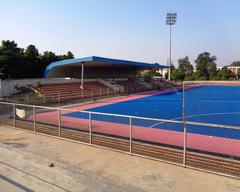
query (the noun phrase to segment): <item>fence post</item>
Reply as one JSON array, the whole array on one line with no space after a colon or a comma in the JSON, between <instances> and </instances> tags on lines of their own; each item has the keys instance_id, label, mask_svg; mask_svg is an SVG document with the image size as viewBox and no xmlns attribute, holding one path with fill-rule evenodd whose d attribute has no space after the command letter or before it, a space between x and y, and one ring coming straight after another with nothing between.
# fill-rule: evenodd
<instances>
[{"instance_id":1,"label":"fence post","mask_svg":"<svg viewBox=\"0 0 240 192\"><path fill-rule=\"evenodd\" d=\"M61 138L61 111L62 110L58 109L58 137Z\"/></svg>"},{"instance_id":2,"label":"fence post","mask_svg":"<svg viewBox=\"0 0 240 192\"><path fill-rule=\"evenodd\" d=\"M14 103L13 106L13 126L16 127L16 108Z\"/></svg>"},{"instance_id":3,"label":"fence post","mask_svg":"<svg viewBox=\"0 0 240 192\"><path fill-rule=\"evenodd\" d=\"M183 127L184 131L183 140L183 164L185 167L186 163L186 152L187 136L187 130L186 126L185 111L185 86L183 81L182 90L182 111Z\"/></svg>"},{"instance_id":4,"label":"fence post","mask_svg":"<svg viewBox=\"0 0 240 192\"><path fill-rule=\"evenodd\" d=\"M44 92L43 97L43 103L46 104L46 96Z\"/></svg>"},{"instance_id":5,"label":"fence post","mask_svg":"<svg viewBox=\"0 0 240 192\"><path fill-rule=\"evenodd\" d=\"M132 117L129 117L129 143L130 141L129 146L129 151L131 155L132 153Z\"/></svg>"},{"instance_id":6,"label":"fence post","mask_svg":"<svg viewBox=\"0 0 240 192\"><path fill-rule=\"evenodd\" d=\"M33 129L35 130L33 130L35 134L36 132L36 109L34 105L33 107L33 111L34 123L33 127L34 125Z\"/></svg>"},{"instance_id":7,"label":"fence post","mask_svg":"<svg viewBox=\"0 0 240 192\"><path fill-rule=\"evenodd\" d=\"M110 88L108 88L108 97L110 94Z\"/></svg>"},{"instance_id":8,"label":"fence post","mask_svg":"<svg viewBox=\"0 0 240 192\"><path fill-rule=\"evenodd\" d=\"M26 97L26 102L28 105L29 101L29 94L27 94Z\"/></svg>"},{"instance_id":9,"label":"fence post","mask_svg":"<svg viewBox=\"0 0 240 192\"><path fill-rule=\"evenodd\" d=\"M102 95L102 89L100 87L100 98Z\"/></svg>"},{"instance_id":10,"label":"fence post","mask_svg":"<svg viewBox=\"0 0 240 192\"><path fill-rule=\"evenodd\" d=\"M60 104L60 92L58 92L58 104Z\"/></svg>"},{"instance_id":11,"label":"fence post","mask_svg":"<svg viewBox=\"0 0 240 192\"><path fill-rule=\"evenodd\" d=\"M91 93L92 99L94 97L94 93L93 89L91 89Z\"/></svg>"},{"instance_id":12,"label":"fence post","mask_svg":"<svg viewBox=\"0 0 240 192\"><path fill-rule=\"evenodd\" d=\"M89 113L89 143L92 144L92 124L91 113Z\"/></svg>"},{"instance_id":13,"label":"fence post","mask_svg":"<svg viewBox=\"0 0 240 192\"><path fill-rule=\"evenodd\" d=\"M81 90L81 94L82 100L83 102L84 95L83 94L83 90Z\"/></svg>"}]
</instances>

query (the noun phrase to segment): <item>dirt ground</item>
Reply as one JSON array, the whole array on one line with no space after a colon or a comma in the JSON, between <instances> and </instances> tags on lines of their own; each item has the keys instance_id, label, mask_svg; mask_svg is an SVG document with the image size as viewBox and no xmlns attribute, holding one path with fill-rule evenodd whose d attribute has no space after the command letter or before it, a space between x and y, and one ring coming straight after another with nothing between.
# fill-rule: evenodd
<instances>
[{"instance_id":1,"label":"dirt ground","mask_svg":"<svg viewBox=\"0 0 240 192\"><path fill-rule=\"evenodd\" d=\"M88 192L138 192L149 191L164 192L233 192L240 192L240 180L230 178L194 170L159 162L112 151L49 137L35 134L20 130L0 126L0 191L8 192L13 191L65 191Z\"/></svg>"}]
</instances>

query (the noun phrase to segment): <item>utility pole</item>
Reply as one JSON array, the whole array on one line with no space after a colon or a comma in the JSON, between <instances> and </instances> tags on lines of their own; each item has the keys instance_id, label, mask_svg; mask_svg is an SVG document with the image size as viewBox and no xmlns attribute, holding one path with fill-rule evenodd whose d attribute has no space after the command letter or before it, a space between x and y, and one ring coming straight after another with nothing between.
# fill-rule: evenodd
<instances>
[{"instance_id":1,"label":"utility pole","mask_svg":"<svg viewBox=\"0 0 240 192\"><path fill-rule=\"evenodd\" d=\"M177 13L167 13L166 18L166 25L169 25L169 57L170 59L169 64L168 79L170 82L171 78L171 74L172 58L172 52L171 54L172 50L171 51L172 47L172 36L171 38L172 34L172 24L173 26L176 22L177 17Z\"/></svg>"}]
</instances>

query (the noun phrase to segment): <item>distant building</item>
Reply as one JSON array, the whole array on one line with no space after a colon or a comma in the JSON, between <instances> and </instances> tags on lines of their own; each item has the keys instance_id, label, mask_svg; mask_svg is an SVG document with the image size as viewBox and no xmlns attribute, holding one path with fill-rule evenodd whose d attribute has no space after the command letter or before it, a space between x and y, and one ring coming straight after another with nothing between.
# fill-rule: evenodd
<instances>
[{"instance_id":1,"label":"distant building","mask_svg":"<svg viewBox=\"0 0 240 192\"><path fill-rule=\"evenodd\" d=\"M232 73L236 75L239 74L240 74L240 66L227 66L227 67L231 72L232 70ZM164 69L159 69L158 72L163 76L161 77L165 78L168 72L168 69L166 68L162 68ZM220 70L224 67L217 67L217 70ZM194 72L198 71L196 69L196 67L194 67L193 72Z\"/></svg>"},{"instance_id":2,"label":"distant building","mask_svg":"<svg viewBox=\"0 0 240 192\"><path fill-rule=\"evenodd\" d=\"M232 71L233 74L239 74L240 72L240 66L227 66L227 68L231 71ZM217 67L217 70L220 70L224 67Z\"/></svg>"},{"instance_id":3,"label":"distant building","mask_svg":"<svg viewBox=\"0 0 240 192\"><path fill-rule=\"evenodd\" d=\"M161 68L163 69L159 69L157 72L163 77L161 78L167 78L165 79L169 78L167 76L169 69L167 68Z\"/></svg>"},{"instance_id":4,"label":"distant building","mask_svg":"<svg viewBox=\"0 0 240 192\"><path fill-rule=\"evenodd\" d=\"M228 69L234 73L232 74L238 75L236 74L240 73L240 66L227 66ZM221 70L223 67L217 67L217 71ZM196 72L196 68L194 68L193 71Z\"/></svg>"},{"instance_id":5,"label":"distant building","mask_svg":"<svg viewBox=\"0 0 240 192\"><path fill-rule=\"evenodd\" d=\"M228 66L227 68L235 74L239 74L240 72L240 66Z\"/></svg>"}]
</instances>

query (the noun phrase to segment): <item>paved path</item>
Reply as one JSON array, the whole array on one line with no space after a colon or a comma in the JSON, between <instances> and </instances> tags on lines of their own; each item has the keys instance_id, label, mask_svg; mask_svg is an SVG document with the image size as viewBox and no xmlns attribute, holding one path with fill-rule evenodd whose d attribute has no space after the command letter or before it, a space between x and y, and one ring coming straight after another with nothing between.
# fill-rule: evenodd
<instances>
[{"instance_id":1,"label":"paved path","mask_svg":"<svg viewBox=\"0 0 240 192\"><path fill-rule=\"evenodd\" d=\"M159 162L98 148L88 146L30 133L24 131L12 129L0 126L0 191L8 192L13 191L53 191L100 192L106 191L117 192L122 192L126 191L131 192L153 191L160 192L193 192L240 192L240 181L238 180L184 168ZM54 163L55 167L49 167L50 163Z\"/></svg>"}]
</instances>

